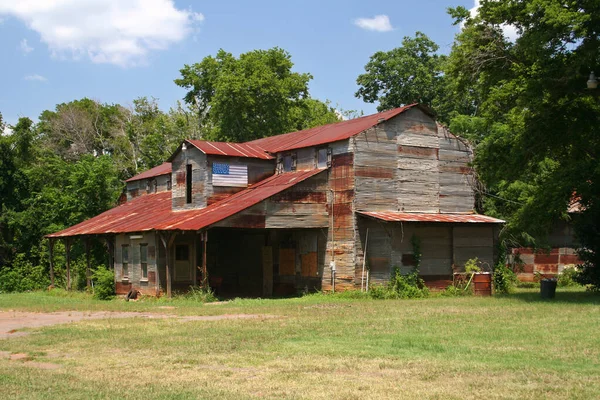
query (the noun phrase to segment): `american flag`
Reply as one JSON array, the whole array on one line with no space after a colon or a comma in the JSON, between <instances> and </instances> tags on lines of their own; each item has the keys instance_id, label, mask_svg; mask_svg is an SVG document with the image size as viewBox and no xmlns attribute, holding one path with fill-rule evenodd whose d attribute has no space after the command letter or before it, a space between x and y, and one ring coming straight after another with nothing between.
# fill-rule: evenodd
<instances>
[{"instance_id":1,"label":"american flag","mask_svg":"<svg viewBox=\"0 0 600 400\"><path fill-rule=\"evenodd\" d=\"M248 174L246 165L232 165L228 163L220 163L214 162L212 165L212 182L213 186L247 187L248 183Z\"/></svg>"}]
</instances>

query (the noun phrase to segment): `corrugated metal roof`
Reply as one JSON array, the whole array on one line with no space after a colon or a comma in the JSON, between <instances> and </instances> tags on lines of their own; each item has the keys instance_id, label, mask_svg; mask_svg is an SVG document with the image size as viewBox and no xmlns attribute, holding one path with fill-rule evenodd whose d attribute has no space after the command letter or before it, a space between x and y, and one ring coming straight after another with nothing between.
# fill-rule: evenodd
<instances>
[{"instance_id":1,"label":"corrugated metal roof","mask_svg":"<svg viewBox=\"0 0 600 400\"><path fill-rule=\"evenodd\" d=\"M126 180L126 182L130 182L154 177L162 175L170 174L172 170L170 161L150 169L133 177Z\"/></svg>"},{"instance_id":2,"label":"corrugated metal roof","mask_svg":"<svg viewBox=\"0 0 600 400\"><path fill-rule=\"evenodd\" d=\"M259 146L247 143L238 143L218 142L195 140L185 140L206 154L211 155L220 155L225 156L240 157L264 159L273 159L274 157L268 154L264 149Z\"/></svg>"},{"instance_id":3,"label":"corrugated metal roof","mask_svg":"<svg viewBox=\"0 0 600 400\"><path fill-rule=\"evenodd\" d=\"M458 214L414 213L404 213L392 211L382 211L380 212L359 212L360 214L374 218L390 222L430 222L453 223L504 223L505 221L487 216L476 214Z\"/></svg>"},{"instance_id":4,"label":"corrugated metal roof","mask_svg":"<svg viewBox=\"0 0 600 400\"><path fill-rule=\"evenodd\" d=\"M317 170L294 172L275 175L257 183L242 191L202 209L177 211L173 211L171 207L171 191L140 196L122 205L116 207L90 219L64 230L46 236L55 238L86 235L90 235L149 231L154 230L200 230L248 208L323 171Z\"/></svg>"},{"instance_id":5,"label":"corrugated metal roof","mask_svg":"<svg viewBox=\"0 0 600 400\"><path fill-rule=\"evenodd\" d=\"M307 147L315 146L347 139L368 129L376 125L381 122L388 120L415 106L422 107L416 104L406 106L358 118L339 122L309 129L255 140L245 143L247 144L257 146L271 153Z\"/></svg>"}]
</instances>

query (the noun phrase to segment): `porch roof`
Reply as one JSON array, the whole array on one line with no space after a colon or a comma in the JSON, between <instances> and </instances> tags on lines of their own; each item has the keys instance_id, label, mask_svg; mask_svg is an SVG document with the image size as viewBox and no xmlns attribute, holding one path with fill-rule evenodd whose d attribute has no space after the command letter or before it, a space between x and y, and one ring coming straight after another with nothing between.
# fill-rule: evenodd
<instances>
[{"instance_id":1,"label":"porch roof","mask_svg":"<svg viewBox=\"0 0 600 400\"><path fill-rule=\"evenodd\" d=\"M292 172L274 175L220 201L201 209L176 211L172 210L171 191L143 195L92 218L64 230L48 235L49 238L62 238L75 236L88 235L110 234L159 230L183 230L196 231L207 227L246 209L325 170L323 168L309 171Z\"/></svg>"},{"instance_id":2,"label":"porch roof","mask_svg":"<svg viewBox=\"0 0 600 400\"><path fill-rule=\"evenodd\" d=\"M498 224L505 223L505 221L487 216L478 214L465 214L419 213L405 213L394 211L375 211L371 212L363 211L358 213L369 217L378 219L389 222L425 222L448 223L487 223Z\"/></svg>"}]
</instances>

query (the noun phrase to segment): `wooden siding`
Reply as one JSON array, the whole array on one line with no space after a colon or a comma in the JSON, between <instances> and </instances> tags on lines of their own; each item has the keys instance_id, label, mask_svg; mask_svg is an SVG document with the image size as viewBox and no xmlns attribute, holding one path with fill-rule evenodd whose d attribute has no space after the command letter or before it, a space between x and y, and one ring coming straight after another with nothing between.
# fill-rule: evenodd
<instances>
[{"instance_id":1,"label":"wooden siding","mask_svg":"<svg viewBox=\"0 0 600 400\"><path fill-rule=\"evenodd\" d=\"M153 177L148 179L142 179L130 182L127 182L126 187L127 201L139 196L149 193L156 193L165 191L170 190L168 187L168 182L170 178L170 174ZM148 191L148 184L150 184L150 191Z\"/></svg>"},{"instance_id":2,"label":"wooden siding","mask_svg":"<svg viewBox=\"0 0 600 400\"><path fill-rule=\"evenodd\" d=\"M123 234L115 236L115 257L114 262L116 289L116 294L125 294L132 289L136 289L146 295L156 295L157 277L157 253L156 238L154 232L146 232L141 235L143 239L131 239L130 236L138 234L133 233ZM141 279L140 247L141 243L147 245L147 263L148 279ZM122 249L122 245L128 245L129 249L128 280L123 278Z\"/></svg>"},{"instance_id":3,"label":"wooden siding","mask_svg":"<svg viewBox=\"0 0 600 400\"><path fill-rule=\"evenodd\" d=\"M213 226L217 227L285 229L292 228L327 228L329 223L327 203L327 174L324 172L306 180L268 199L241 212L223 220Z\"/></svg>"},{"instance_id":4,"label":"wooden siding","mask_svg":"<svg viewBox=\"0 0 600 400\"><path fill-rule=\"evenodd\" d=\"M454 260L455 265L462 267L469 259L478 258L483 265L482 269L486 271L490 271L494 264L494 228L490 225L485 226L457 226L453 228L453 238Z\"/></svg>"},{"instance_id":5,"label":"wooden siding","mask_svg":"<svg viewBox=\"0 0 600 400\"><path fill-rule=\"evenodd\" d=\"M471 171L468 165L471 159L471 151L464 143L436 124L434 120L419 109L412 109L395 118L357 135L353 141L355 160L356 194L355 209L362 211L383 211L390 210L408 212L440 212L444 213L469 212L473 211L474 199L470 183Z\"/></svg>"},{"instance_id":6,"label":"wooden siding","mask_svg":"<svg viewBox=\"0 0 600 400\"><path fill-rule=\"evenodd\" d=\"M197 208L203 208L207 206L207 200L205 187L207 180L207 159L206 155L194 147L190 146L186 151L180 151L172 161L172 206L173 210L177 210ZM192 203L186 204L186 164L192 164Z\"/></svg>"}]
</instances>

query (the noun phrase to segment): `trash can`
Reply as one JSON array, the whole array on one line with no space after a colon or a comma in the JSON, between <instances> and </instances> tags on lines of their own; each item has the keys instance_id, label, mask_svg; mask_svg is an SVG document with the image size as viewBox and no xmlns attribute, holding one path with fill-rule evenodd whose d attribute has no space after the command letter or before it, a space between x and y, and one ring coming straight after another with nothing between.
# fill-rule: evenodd
<instances>
[{"instance_id":1,"label":"trash can","mask_svg":"<svg viewBox=\"0 0 600 400\"><path fill-rule=\"evenodd\" d=\"M551 299L555 298L555 294L557 285L557 280L555 279L551 279L545 278L540 280L540 288L541 298L544 299Z\"/></svg>"}]
</instances>

